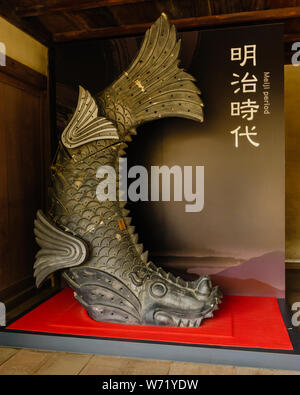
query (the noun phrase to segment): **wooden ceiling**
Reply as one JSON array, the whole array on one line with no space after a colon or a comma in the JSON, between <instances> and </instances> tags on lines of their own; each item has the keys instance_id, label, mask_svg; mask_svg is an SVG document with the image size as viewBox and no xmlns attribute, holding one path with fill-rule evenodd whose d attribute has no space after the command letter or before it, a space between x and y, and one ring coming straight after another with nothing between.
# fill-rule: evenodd
<instances>
[{"instance_id":1,"label":"wooden ceiling","mask_svg":"<svg viewBox=\"0 0 300 395\"><path fill-rule=\"evenodd\" d=\"M286 51L289 51L291 42L300 40L300 0L42 0L0 0L0 14L9 21L49 46L53 43L98 37L114 37L144 33L151 24L164 11L178 29L182 30L251 24L256 23L285 22L285 33Z\"/></svg>"}]
</instances>

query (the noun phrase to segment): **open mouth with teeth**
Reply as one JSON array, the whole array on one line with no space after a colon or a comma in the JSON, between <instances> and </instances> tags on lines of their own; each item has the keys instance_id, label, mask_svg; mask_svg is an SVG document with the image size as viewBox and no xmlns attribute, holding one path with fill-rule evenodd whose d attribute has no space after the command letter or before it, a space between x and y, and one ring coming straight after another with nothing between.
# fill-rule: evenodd
<instances>
[{"instance_id":1,"label":"open mouth with teeth","mask_svg":"<svg viewBox=\"0 0 300 395\"><path fill-rule=\"evenodd\" d=\"M193 283L186 283L191 285L187 291L179 290L173 285L168 285L168 290L162 297L162 291L159 298L157 288L163 286L159 283L152 284L152 295L155 298L160 300L156 302L152 301L152 305L148 307L147 311L144 315L144 319L148 324L153 325L165 326L186 327L194 328L199 327L204 319L213 317L215 311L219 309L218 305L221 303L222 294L218 287L212 287L210 278L206 276ZM193 287L195 287L194 292L190 292ZM154 294L153 289L156 289L156 294ZM185 308L188 304L190 308Z\"/></svg>"},{"instance_id":2,"label":"open mouth with teeth","mask_svg":"<svg viewBox=\"0 0 300 395\"><path fill-rule=\"evenodd\" d=\"M216 299L214 303L207 309L201 312L201 313L194 317L187 318L186 314L182 314L174 312L170 313L167 313L163 311L157 311L154 315L154 319L157 325L164 326L188 327L194 328L200 326L203 319L208 318L213 318L213 312L218 309L218 304L221 303L221 299Z\"/></svg>"}]
</instances>

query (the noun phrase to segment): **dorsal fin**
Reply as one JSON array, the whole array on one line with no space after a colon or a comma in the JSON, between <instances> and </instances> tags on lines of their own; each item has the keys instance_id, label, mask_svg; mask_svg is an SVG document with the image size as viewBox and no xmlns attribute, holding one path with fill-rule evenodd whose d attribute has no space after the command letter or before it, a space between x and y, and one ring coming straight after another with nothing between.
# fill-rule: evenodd
<instances>
[{"instance_id":1,"label":"dorsal fin","mask_svg":"<svg viewBox=\"0 0 300 395\"><path fill-rule=\"evenodd\" d=\"M79 86L79 94L77 106L72 118L62 134L61 138L64 145L68 148L75 148L89 142L101 139L119 139L117 130L113 123L104 117L98 117L98 107L95 101L88 91Z\"/></svg>"}]
</instances>

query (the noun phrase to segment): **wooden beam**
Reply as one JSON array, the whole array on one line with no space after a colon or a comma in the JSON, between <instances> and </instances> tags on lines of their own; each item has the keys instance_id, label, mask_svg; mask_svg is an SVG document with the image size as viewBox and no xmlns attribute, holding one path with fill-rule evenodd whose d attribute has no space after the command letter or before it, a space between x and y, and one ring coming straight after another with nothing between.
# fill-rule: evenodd
<instances>
[{"instance_id":1,"label":"wooden beam","mask_svg":"<svg viewBox=\"0 0 300 395\"><path fill-rule=\"evenodd\" d=\"M23 19L18 16L15 11L15 3L11 0L0 0L0 15L9 22L16 26L42 43L47 46L50 46L52 42L52 36L50 32L41 24L39 20L35 20L34 22L30 19Z\"/></svg>"},{"instance_id":2,"label":"wooden beam","mask_svg":"<svg viewBox=\"0 0 300 395\"><path fill-rule=\"evenodd\" d=\"M284 41L288 43L290 43L298 41L300 42L300 32L296 32L298 33L293 33L285 34L284 37Z\"/></svg>"},{"instance_id":3,"label":"wooden beam","mask_svg":"<svg viewBox=\"0 0 300 395\"><path fill-rule=\"evenodd\" d=\"M77 3L70 1L59 4L53 5L43 5L43 4L26 7L20 7L16 8L16 12L19 16L23 18L28 17L46 15L55 13L66 12L70 12L84 10L106 7L121 5L125 5L138 3L145 2L151 0L100 0L96 1L85 1Z\"/></svg>"},{"instance_id":4,"label":"wooden beam","mask_svg":"<svg viewBox=\"0 0 300 395\"><path fill-rule=\"evenodd\" d=\"M86 31L90 28L88 23L86 19L79 14L71 13L63 13L64 17L68 19L73 25L75 24L82 32L82 30Z\"/></svg>"},{"instance_id":5,"label":"wooden beam","mask_svg":"<svg viewBox=\"0 0 300 395\"><path fill-rule=\"evenodd\" d=\"M7 56L6 57L6 66L0 69L1 72L21 81L41 91L47 89L47 77L34 70Z\"/></svg>"},{"instance_id":6,"label":"wooden beam","mask_svg":"<svg viewBox=\"0 0 300 395\"><path fill-rule=\"evenodd\" d=\"M173 20L169 21L176 26L180 30L185 30L199 28L204 28L217 27L229 25L243 24L259 22L269 22L282 21L294 18L300 18L300 6L296 7L292 7L268 10L244 12L228 14L224 14L191 18L186 18ZM152 23L142 23L144 24L125 25L101 28L95 28L88 30L90 31L82 30L72 31L54 34L53 38L55 42L60 42L93 38L101 38L116 37L142 34L150 27Z\"/></svg>"}]
</instances>

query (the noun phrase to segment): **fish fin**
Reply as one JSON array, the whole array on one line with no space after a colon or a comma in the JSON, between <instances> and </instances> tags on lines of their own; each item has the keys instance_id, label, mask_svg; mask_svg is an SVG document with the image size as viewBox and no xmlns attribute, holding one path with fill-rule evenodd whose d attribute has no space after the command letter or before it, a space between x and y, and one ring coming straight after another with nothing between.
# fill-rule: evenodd
<instances>
[{"instance_id":1,"label":"fish fin","mask_svg":"<svg viewBox=\"0 0 300 395\"><path fill-rule=\"evenodd\" d=\"M64 130L61 137L62 143L68 148L76 148L89 142L101 139L119 139L117 130L113 123L104 117L98 117L98 107L94 99L89 92L79 85L79 94L77 106L71 119L67 126Z\"/></svg>"},{"instance_id":2,"label":"fish fin","mask_svg":"<svg viewBox=\"0 0 300 395\"><path fill-rule=\"evenodd\" d=\"M55 225L51 223L41 210L38 210L36 219L34 222L34 231L36 238L36 240L41 249L36 253L34 268L34 275L37 287L51 274L58 270L80 265L82 263L86 260L88 253L88 249L86 243L74 236L72 236L56 227Z\"/></svg>"},{"instance_id":3,"label":"fish fin","mask_svg":"<svg viewBox=\"0 0 300 395\"><path fill-rule=\"evenodd\" d=\"M121 281L116 277L101 270L89 267L77 268L64 272L63 276L75 292L75 297L85 308L93 319L100 321L106 321L120 323L135 324L139 324L141 320L140 312L141 308L140 302L130 289Z\"/></svg>"},{"instance_id":4,"label":"fish fin","mask_svg":"<svg viewBox=\"0 0 300 395\"><path fill-rule=\"evenodd\" d=\"M113 118L111 99L126 109L122 112L127 115L125 130L133 129L142 123L164 117L181 117L203 122L203 104L199 95L200 91L193 82L195 78L178 67L179 61L180 40L177 41L175 26L170 24L165 14L162 14L146 33L140 50L136 58L126 72L99 96L102 109L108 118Z\"/></svg>"}]
</instances>

